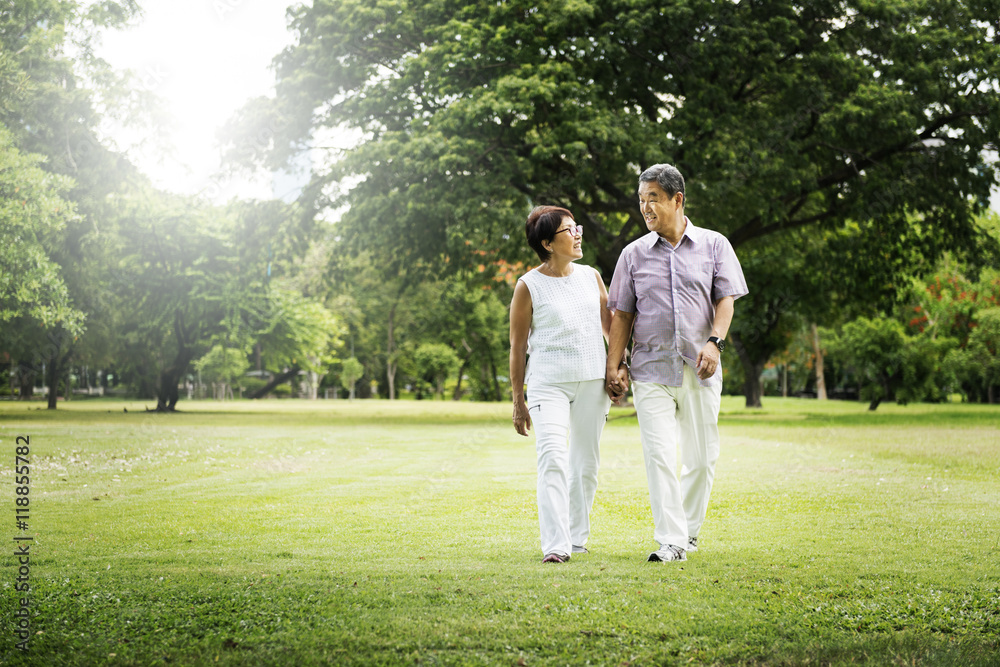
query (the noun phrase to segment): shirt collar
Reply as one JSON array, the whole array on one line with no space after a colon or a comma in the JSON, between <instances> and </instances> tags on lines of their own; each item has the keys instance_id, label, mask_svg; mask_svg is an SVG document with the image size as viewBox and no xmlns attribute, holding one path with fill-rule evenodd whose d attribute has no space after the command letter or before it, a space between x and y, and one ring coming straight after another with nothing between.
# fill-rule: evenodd
<instances>
[{"instance_id":1,"label":"shirt collar","mask_svg":"<svg viewBox=\"0 0 1000 667\"><path fill-rule=\"evenodd\" d=\"M685 215L686 226L682 235L681 244L685 238L686 236L691 242L697 244L703 238L701 228L696 227ZM655 232L649 232L644 238L647 247L651 248L662 238ZM663 243L668 243L665 239Z\"/></svg>"}]
</instances>

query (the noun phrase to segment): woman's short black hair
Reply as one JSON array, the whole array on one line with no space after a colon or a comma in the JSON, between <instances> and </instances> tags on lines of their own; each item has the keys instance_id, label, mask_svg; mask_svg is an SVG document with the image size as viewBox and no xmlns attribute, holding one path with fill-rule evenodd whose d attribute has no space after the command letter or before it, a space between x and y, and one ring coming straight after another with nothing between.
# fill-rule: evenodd
<instances>
[{"instance_id":1,"label":"woman's short black hair","mask_svg":"<svg viewBox=\"0 0 1000 667\"><path fill-rule=\"evenodd\" d=\"M526 237L529 244L543 262L549 259L551 254L543 245L544 241L552 241L562 222L566 216L575 221L571 212L567 209L555 206L538 206L531 211L527 219L525 226Z\"/></svg>"}]
</instances>

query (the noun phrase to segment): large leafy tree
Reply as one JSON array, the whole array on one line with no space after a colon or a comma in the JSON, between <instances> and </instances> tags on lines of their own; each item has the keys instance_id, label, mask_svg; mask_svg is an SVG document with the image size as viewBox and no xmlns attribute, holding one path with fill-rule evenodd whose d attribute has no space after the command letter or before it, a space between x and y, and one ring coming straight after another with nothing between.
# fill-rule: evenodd
<instances>
[{"instance_id":1,"label":"large leafy tree","mask_svg":"<svg viewBox=\"0 0 1000 667\"><path fill-rule=\"evenodd\" d=\"M751 266L760 250L791 233L850 229L850 221L859 221L875 245L835 260L874 296L888 295L880 254L899 255L899 245L932 256L944 248L976 245L972 215L984 205L997 178L995 158L987 157L1000 133L997 1L896 0L877 3L860 0L818 2L695 0L666 3L643 0L503 2L319 0L290 13L298 42L277 58L277 99L254 101L241 112L232 135L262 137L260 142L234 141L233 158L278 167L305 149L320 155L331 132L344 126L363 132L364 142L344 155L332 149L306 195L316 208L348 206L339 225L346 244L385 252L388 268L421 266L444 271L477 263L483 249L508 258L526 257L519 230L526 208L535 203L559 203L572 208L607 279L624 244L645 232L634 194L638 170L655 162L674 162L689 179L687 212L694 222L724 232ZM748 276L752 295L737 310L759 310L776 301L771 274ZM769 346L746 346L751 371L768 358ZM807 295L798 295L788 303L808 304Z\"/></svg>"},{"instance_id":2,"label":"large leafy tree","mask_svg":"<svg viewBox=\"0 0 1000 667\"><path fill-rule=\"evenodd\" d=\"M49 407L54 409L58 380L68 374L68 364L82 353L107 360L116 313L109 309L104 270L108 263L107 245L98 232L114 224L107 205L108 197L138 177L131 165L101 142L97 129L104 115L129 111L138 97L126 92L127 75L117 75L95 55L94 47L103 31L123 24L138 13L138 4L128 1L75 2L64 0L34 0L6 3L0 8L0 124L4 129L4 141L23 153L42 157L32 163L48 174L54 187L40 197L38 189L21 191L26 205L42 211L56 190L69 203L60 209L77 213L64 216L64 223L37 239L53 264L59 266L58 277L44 281L51 289L65 291L64 300L89 317L87 330L50 318L34 318L16 331L33 330L16 344L6 344L22 361L18 367L25 379L45 368L49 387Z\"/></svg>"},{"instance_id":3,"label":"large leafy tree","mask_svg":"<svg viewBox=\"0 0 1000 667\"><path fill-rule=\"evenodd\" d=\"M61 197L69 187L69 180L45 172L39 165L43 160L40 156L23 154L13 146L8 132L0 126L0 322L10 322L16 319L33 320L43 327L64 327L77 334L82 330L84 315L73 307L59 267L51 258L48 241L75 216L73 205Z\"/></svg>"},{"instance_id":4,"label":"large leafy tree","mask_svg":"<svg viewBox=\"0 0 1000 667\"><path fill-rule=\"evenodd\" d=\"M71 184L69 179L48 173L41 168L44 160L41 156L21 153L13 144L9 133L0 125L0 350L10 357L11 365L20 384L22 398L29 397L38 374L44 368L53 380L57 376L58 360L64 341L80 335L84 329L85 314L73 304L62 270L53 257L53 246L68 222L77 217L72 203L63 198ZM55 390L50 392L50 407L54 407Z\"/></svg>"},{"instance_id":5,"label":"large leafy tree","mask_svg":"<svg viewBox=\"0 0 1000 667\"><path fill-rule=\"evenodd\" d=\"M116 261L106 272L114 293L115 308L120 314L121 355L139 394L156 396L158 411L174 411L179 398L178 387L191 368L191 362L218 345L221 349L255 350L267 367L318 370L326 360L339 332L333 316L319 303L285 287L298 245L298 215L282 202L239 203L226 207L215 207L141 188L116 202L116 218L124 222L114 233Z\"/></svg>"}]
</instances>

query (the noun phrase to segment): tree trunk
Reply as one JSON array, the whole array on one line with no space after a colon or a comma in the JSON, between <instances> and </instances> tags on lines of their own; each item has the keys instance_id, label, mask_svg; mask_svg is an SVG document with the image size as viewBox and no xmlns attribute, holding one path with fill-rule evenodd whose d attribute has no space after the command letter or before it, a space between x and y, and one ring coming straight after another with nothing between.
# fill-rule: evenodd
<instances>
[{"instance_id":1,"label":"tree trunk","mask_svg":"<svg viewBox=\"0 0 1000 667\"><path fill-rule=\"evenodd\" d=\"M395 359L394 326L394 318L396 307L398 302L395 302L390 309L388 318L387 329L388 333L387 338L387 347L386 370L389 394L389 400L396 400L395 383L395 377L397 369L397 365ZM353 388L351 397L353 399Z\"/></svg>"},{"instance_id":2,"label":"tree trunk","mask_svg":"<svg viewBox=\"0 0 1000 667\"><path fill-rule=\"evenodd\" d=\"M460 401L462 394L462 379L472 355L470 354L462 363L458 373L457 384L453 396L453 401Z\"/></svg>"},{"instance_id":3,"label":"tree trunk","mask_svg":"<svg viewBox=\"0 0 1000 667\"><path fill-rule=\"evenodd\" d=\"M17 365L17 377L19 385L19 400L29 400L33 397L35 380L38 371L35 367L25 363L21 363Z\"/></svg>"},{"instance_id":4,"label":"tree trunk","mask_svg":"<svg viewBox=\"0 0 1000 667\"><path fill-rule=\"evenodd\" d=\"M820 342L820 337L817 324L813 323L811 326L812 340L815 359L817 400L827 400L827 393L825 384L824 365L824 358Z\"/></svg>"},{"instance_id":5,"label":"tree trunk","mask_svg":"<svg viewBox=\"0 0 1000 667\"><path fill-rule=\"evenodd\" d=\"M187 370L194 355L194 349L181 344L173 362L160 372L155 390L157 401L156 412L172 412L176 410L176 405L179 399L179 383L182 376Z\"/></svg>"},{"instance_id":6,"label":"tree trunk","mask_svg":"<svg viewBox=\"0 0 1000 667\"><path fill-rule=\"evenodd\" d=\"M254 399L259 399L265 397L279 385L290 380L292 377L296 376L300 369L296 365L276 375L263 387L250 394L247 398Z\"/></svg>"},{"instance_id":7,"label":"tree trunk","mask_svg":"<svg viewBox=\"0 0 1000 667\"><path fill-rule=\"evenodd\" d=\"M744 371L744 391L747 408L762 408L762 391L760 379L766 360L757 362L751 358L739 335L734 333L730 335Z\"/></svg>"},{"instance_id":8,"label":"tree trunk","mask_svg":"<svg viewBox=\"0 0 1000 667\"><path fill-rule=\"evenodd\" d=\"M883 392L882 396L874 398L870 403L868 409L870 411L875 411L883 400L893 400L893 394L891 390L891 379L883 376L881 382L880 382Z\"/></svg>"},{"instance_id":9,"label":"tree trunk","mask_svg":"<svg viewBox=\"0 0 1000 667\"><path fill-rule=\"evenodd\" d=\"M497 377L497 370L492 347L489 347L489 365L494 391L494 400L498 402L502 401L503 398Z\"/></svg>"},{"instance_id":10,"label":"tree trunk","mask_svg":"<svg viewBox=\"0 0 1000 667\"><path fill-rule=\"evenodd\" d=\"M49 360L48 366L46 370L46 383L48 387L47 406L48 410L55 410L57 407L57 400L60 365L61 358L59 347L54 344L54 351Z\"/></svg>"},{"instance_id":11,"label":"tree trunk","mask_svg":"<svg viewBox=\"0 0 1000 667\"><path fill-rule=\"evenodd\" d=\"M179 380L187 370L195 354L195 348L188 343L192 337L183 325L181 311L175 311L174 331L177 342L177 353L172 363L161 371L154 389L157 400L156 412L174 412L179 398Z\"/></svg>"},{"instance_id":12,"label":"tree trunk","mask_svg":"<svg viewBox=\"0 0 1000 667\"><path fill-rule=\"evenodd\" d=\"M782 397L787 399L788 395L788 363L782 365Z\"/></svg>"},{"instance_id":13,"label":"tree trunk","mask_svg":"<svg viewBox=\"0 0 1000 667\"><path fill-rule=\"evenodd\" d=\"M171 412L176 411L176 404L179 399L179 392L178 385L181 376L186 369L192 355L190 351L185 349L178 353L174 363L160 373L155 391L157 399L156 412Z\"/></svg>"},{"instance_id":14,"label":"tree trunk","mask_svg":"<svg viewBox=\"0 0 1000 667\"><path fill-rule=\"evenodd\" d=\"M319 377L317 372L313 371L309 371L308 377L309 379L309 400L318 400L318 391Z\"/></svg>"}]
</instances>

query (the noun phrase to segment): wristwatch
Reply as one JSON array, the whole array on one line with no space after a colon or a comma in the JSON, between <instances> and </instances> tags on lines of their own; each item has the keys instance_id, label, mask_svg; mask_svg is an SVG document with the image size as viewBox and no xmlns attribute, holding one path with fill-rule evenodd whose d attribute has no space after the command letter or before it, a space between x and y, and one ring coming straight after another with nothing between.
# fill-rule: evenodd
<instances>
[{"instance_id":1,"label":"wristwatch","mask_svg":"<svg viewBox=\"0 0 1000 667\"><path fill-rule=\"evenodd\" d=\"M711 336L708 338L708 342L712 342L716 345L720 352L724 351L726 345L725 340L716 336Z\"/></svg>"}]
</instances>

